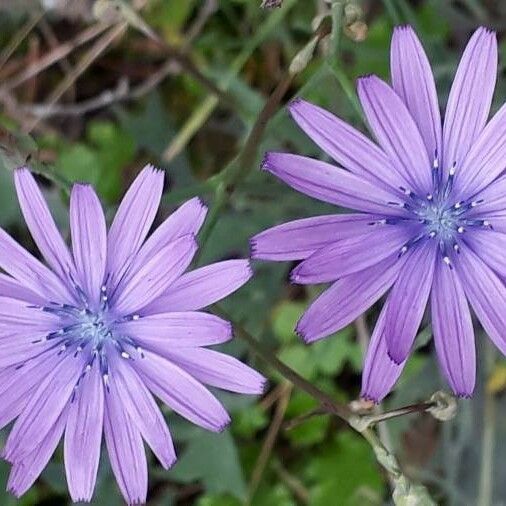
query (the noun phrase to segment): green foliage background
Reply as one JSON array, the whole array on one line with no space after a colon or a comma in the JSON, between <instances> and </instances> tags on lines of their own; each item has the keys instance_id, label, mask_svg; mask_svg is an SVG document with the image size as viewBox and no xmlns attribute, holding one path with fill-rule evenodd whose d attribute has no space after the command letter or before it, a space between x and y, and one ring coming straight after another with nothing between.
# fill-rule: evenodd
<instances>
[{"instance_id":1,"label":"green foliage background","mask_svg":"<svg viewBox=\"0 0 506 506\"><path fill-rule=\"evenodd\" d=\"M212 96L203 85L183 71L169 76L143 96L78 115L63 114L42 120L33 134L37 148L29 151L68 181L86 180L94 184L107 207L109 218L134 175L147 161L167 170L167 184L159 221L190 196L197 194L212 205L214 195L206 181L225 167L240 150L268 94L273 90L293 57L313 36L312 22L326 4L319 0L286 0L281 10L261 10L257 0L222 0L206 3L215 8L191 42L186 39L205 1L151 0L141 13L146 22L166 42L186 50L201 71L229 94L233 104L220 101L204 116ZM167 412L180 457L177 466L165 473L151 455L149 505L251 506L338 505L348 506L389 504L389 484L367 443L329 415L313 417L291 429L286 424L318 407L313 399L294 388L263 363L256 362L238 338L224 349L251 363L270 378L270 387L263 399L217 393L232 414L233 424L224 434L209 434ZM345 87L361 74L372 73L388 78L389 41L395 23L414 23L433 63L441 101L444 105L459 55L471 31L482 23L499 30L501 56L506 50L501 36L506 27L506 7L502 1L366 0L348 3L361 8L360 25L349 26L342 38L339 61L325 63L325 40L305 70L294 81L284 100L301 96L331 110L365 132L365 127ZM495 440L491 481L495 500L506 499L504 472L506 416L504 361L493 358L491 368L484 367L484 338L478 336L480 357L479 385L474 400L460 401L457 419L441 426L426 414L389 422L387 438L409 477L425 483L440 504L475 504L480 490L484 398L491 397L495 412ZM224 307L238 322L299 373L337 399L347 402L358 398L363 349L353 326L308 348L292 333L296 320L323 287L291 287L286 276L292 265L257 263L255 279L225 302ZM324 155L296 128L282 108L272 117L258 147L256 166L228 199L201 253L199 263L248 255L248 238L258 231L290 219L331 212L331 208L292 191L256 169L265 150L279 149L320 157ZM126 78L132 87L150 77L163 64L163 52L143 34L131 26L126 35L109 46L59 102L66 106L93 98ZM385 401L385 410L425 399L444 385L430 346L425 340L413 356L394 393ZM8 465L0 464L0 505L69 505L60 449L35 486L19 502L3 491ZM0 125L11 132L19 132L33 103L43 103L63 76L57 65L51 67L12 91L19 107L13 111L4 104ZM8 166L0 172L0 224L33 250L16 202ZM37 59L50 49L37 25L0 69L0 85L22 69L29 57ZM70 16L70 9L47 12L43 17L61 43L97 20ZM12 7L0 15L0 51L5 49L34 11ZM93 504L107 506L122 504L104 452ZM68 236L67 198L61 188L41 176L57 220ZM277 411L283 419L272 450L263 464L260 456ZM191 123L195 132L171 160L163 154ZM503 103L506 82L501 67L494 108ZM372 327L378 312L374 307L366 317ZM69 65L77 65L79 50L68 57ZM493 392L486 393L485 386L491 379Z\"/></svg>"}]
</instances>

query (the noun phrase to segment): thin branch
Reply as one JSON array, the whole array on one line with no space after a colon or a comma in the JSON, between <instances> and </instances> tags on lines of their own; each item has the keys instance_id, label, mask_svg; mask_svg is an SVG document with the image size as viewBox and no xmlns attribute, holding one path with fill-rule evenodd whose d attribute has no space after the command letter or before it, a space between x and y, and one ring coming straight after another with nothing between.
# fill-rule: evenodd
<instances>
[{"instance_id":1,"label":"thin branch","mask_svg":"<svg viewBox=\"0 0 506 506\"><path fill-rule=\"evenodd\" d=\"M53 183L68 196L70 196L73 184L71 181L67 179L52 167L51 165L42 163L34 163L28 166L31 173L43 176L47 179Z\"/></svg>"},{"instance_id":2,"label":"thin branch","mask_svg":"<svg viewBox=\"0 0 506 506\"><path fill-rule=\"evenodd\" d=\"M60 43L55 34L51 26L44 17L42 18L39 24L40 30L43 36L49 45L51 49L55 49L59 47ZM57 62L62 72L67 74L72 72L72 66L66 56ZM75 100L75 87L70 90L69 99Z\"/></svg>"},{"instance_id":3,"label":"thin branch","mask_svg":"<svg viewBox=\"0 0 506 506\"><path fill-rule=\"evenodd\" d=\"M405 406L400 408L385 412L381 412L370 415L362 415L361 420L368 425L373 425L395 418L415 413L425 412L429 411L438 404L435 402L423 402Z\"/></svg>"},{"instance_id":4,"label":"thin branch","mask_svg":"<svg viewBox=\"0 0 506 506\"><path fill-rule=\"evenodd\" d=\"M185 40L183 44L183 48L187 48L190 44L201 32L210 17L216 12L218 8L218 4L217 0L205 0L205 1L200 8L193 22L186 32L185 36Z\"/></svg>"},{"instance_id":5,"label":"thin branch","mask_svg":"<svg viewBox=\"0 0 506 506\"><path fill-rule=\"evenodd\" d=\"M251 503L266 468L284 419L293 388L293 384L285 383L282 393L277 403L274 415L263 443L261 450L254 467L248 489L248 498L246 502L247 506Z\"/></svg>"},{"instance_id":6,"label":"thin branch","mask_svg":"<svg viewBox=\"0 0 506 506\"><path fill-rule=\"evenodd\" d=\"M121 37L126 31L128 26L127 23L122 23L113 27L101 37L95 43L90 50L86 52L72 72L68 74L52 92L47 101L47 108L52 107L88 68L109 46L115 39ZM30 133L40 120L40 118L35 118L26 129L26 133Z\"/></svg>"},{"instance_id":7,"label":"thin branch","mask_svg":"<svg viewBox=\"0 0 506 506\"><path fill-rule=\"evenodd\" d=\"M288 421L284 425L284 429L288 431L293 429L313 418L323 415L327 415L328 413L324 408L319 407L305 414L299 416Z\"/></svg>"},{"instance_id":8,"label":"thin branch","mask_svg":"<svg viewBox=\"0 0 506 506\"><path fill-rule=\"evenodd\" d=\"M301 481L291 474L288 471L278 460L273 462L273 466L274 470L282 481L292 493L299 502L305 505L310 503L310 493L306 488Z\"/></svg>"},{"instance_id":9,"label":"thin branch","mask_svg":"<svg viewBox=\"0 0 506 506\"><path fill-rule=\"evenodd\" d=\"M2 68L10 58L12 55L33 29L44 16L44 11L37 11L32 13L29 18L23 26L16 32L11 40L8 44L4 49L0 55L0 68Z\"/></svg>"},{"instance_id":10,"label":"thin branch","mask_svg":"<svg viewBox=\"0 0 506 506\"><path fill-rule=\"evenodd\" d=\"M340 403L301 376L295 371L279 360L271 350L266 348L241 326L234 322L230 315L219 307L215 305L215 313L229 321L231 321L238 337L245 341L252 351L294 385L307 393L321 404L321 408L347 422L351 427L365 438L371 446L378 462L387 472L394 485L394 500L404 501L409 497L413 500L417 499L423 502L413 504L435 505L425 488L421 485L413 485L402 472L395 456L385 446L367 421L360 416L353 413L347 405Z\"/></svg>"},{"instance_id":11,"label":"thin branch","mask_svg":"<svg viewBox=\"0 0 506 506\"><path fill-rule=\"evenodd\" d=\"M0 89L10 91L38 74L70 54L77 48L92 40L98 36L111 26L107 24L97 24L85 30L79 34L72 40L62 44L51 51L37 62L29 66L17 75L7 80L2 85Z\"/></svg>"},{"instance_id":12,"label":"thin branch","mask_svg":"<svg viewBox=\"0 0 506 506\"><path fill-rule=\"evenodd\" d=\"M355 327L360 347L362 352L362 356L365 358L370 341L370 333L367 324L365 315L362 315L355 320ZM391 436L387 424L381 424L378 428L379 436L383 444L388 448L392 448ZM375 405L373 409L375 415L379 415L382 413L382 409L379 405Z\"/></svg>"},{"instance_id":13,"label":"thin branch","mask_svg":"<svg viewBox=\"0 0 506 506\"><path fill-rule=\"evenodd\" d=\"M240 326L234 324L234 328L240 338L245 341L253 352L286 378L286 379L318 401L327 412L333 414L347 422L356 416L347 405L339 403L330 396L319 389L277 358L272 352L272 350L266 348L260 343L248 332ZM233 322L233 318L220 307L216 307L215 312L226 319Z\"/></svg>"},{"instance_id":14,"label":"thin branch","mask_svg":"<svg viewBox=\"0 0 506 506\"><path fill-rule=\"evenodd\" d=\"M175 65L173 60L169 59L154 73L141 83L130 88L126 79L121 79L113 90L105 90L97 96L74 104L55 104L51 106L47 104L26 104L21 106L23 110L37 117L45 119L56 116L81 116L90 112L107 107L113 104L121 102L139 99L147 94L155 88L169 75L178 71L177 64Z\"/></svg>"},{"instance_id":15,"label":"thin branch","mask_svg":"<svg viewBox=\"0 0 506 506\"><path fill-rule=\"evenodd\" d=\"M247 40L241 51L231 63L229 67L229 71L219 80L218 87L222 90L228 90L232 81L238 74L256 49L271 32L275 29L278 24L295 4L297 0L286 0L283 8L269 15L263 23L249 40ZM217 106L219 102L216 96L208 96L203 101L194 111L178 133L171 142L164 152L163 157L164 161L168 163L180 154L193 137L198 130L207 120Z\"/></svg>"},{"instance_id":16,"label":"thin branch","mask_svg":"<svg viewBox=\"0 0 506 506\"><path fill-rule=\"evenodd\" d=\"M245 179L254 166L259 146L268 123L277 110L281 101L290 87L294 79L306 66L313 53L318 42L329 35L331 27L323 22L316 31L315 35L303 49L299 51L292 61L289 70L285 72L281 80L266 101L255 122L248 136L244 147L240 153L220 174L221 184L219 184L215 193L215 199L204 227L200 235L201 247L205 244L216 224L220 213L238 184Z\"/></svg>"}]
</instances>

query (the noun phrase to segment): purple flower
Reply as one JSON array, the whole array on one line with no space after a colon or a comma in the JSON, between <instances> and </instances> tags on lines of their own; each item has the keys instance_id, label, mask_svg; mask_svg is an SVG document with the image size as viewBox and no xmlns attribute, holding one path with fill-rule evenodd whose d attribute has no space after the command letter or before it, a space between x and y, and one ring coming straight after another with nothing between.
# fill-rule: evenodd
<instances>
[{"instance_id":1,"label":"purple flower","mask_svg":"<svg viewBox=\"0 0 506 506\"><path fill-rule=\"evenodd\" d=\"M21 208L32 236L49 267L42 264L0 228L0 266L8 275L0 274L0 428L15 420L2 456L13 464L7 487L17 496L22 495L40 475L64 433L64 460L71 499L89 501L94 491L103 431L111 465L124 498L130 504L144 503L147 491L147 465L143 441L147 443L165 469L177 460L170 434L153 394L184 418L211 431L222 431L231 420L224 408L203 384L239 393L257 394L263 391L264 378L234 358L205 347L228 341L233 336L230 323L200 310L240 288L252 276L247 260L227 260L185 273L197 249L195 238L207 212L198 198L186 202L147 238L162 196L164 173L148 165L132 184L119 207L108 233L101 205L90 185L75 184L70 201L71 252L67 247L31 174L24 168L15 171L15 182Z\"/></svg>"},{"instance_id":2,"label":"purple flower","mask_svg":"<svg viewBox=\"0 0 506 506\"><path fill-rule=\"evenodd\" d=\"M333 283L309 308L298 323L297 331L307 343L319 340L349 324L389 291L372 336L364 367L362 396L379 402L394 385L411 350L429 298L433 333L440 365L455 394L469 396L474 390L476 361L473 327L468 302L497 347L506 354L506 289L502 281L506 275L506 121L506 105L487 123L497 74L497 41L494 33L480 27L471 38L461 60L450 93L442 125L434 80L425 52L411 27L398 27L394 32L391 49L392 88L374 75L358 80L358 94L377 144L325 110L298 99L289 106L293 118L312 140L343 168L294 154L270 153L265 156L264 168L308 196L360 212L313 217L282 224L257 235L252 241L252 257L270 260L303 260L292 272L293 283Z\"/></svg>"}]
</instances>

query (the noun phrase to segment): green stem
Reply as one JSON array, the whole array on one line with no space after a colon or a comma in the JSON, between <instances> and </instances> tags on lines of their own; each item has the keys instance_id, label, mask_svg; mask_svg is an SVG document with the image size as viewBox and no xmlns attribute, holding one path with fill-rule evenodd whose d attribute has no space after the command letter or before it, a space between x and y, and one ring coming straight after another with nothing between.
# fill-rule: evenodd
<instances>
[{"instance_id":1,"label":"green stem","mask_svg":"<svg viewBox=\"0 0 506 506\"><path fill-rule=\"evenodd\" d=\"M368 428L361 433L371 446L378 462L385 470L390 478L394 489L392 497L395 505L400 506L412 505L415 506L436 506L436 504L432 499L424 486L416 484L412 484L402 472L395 456L387 450L376 433L372 429Z\"/></svg>"},{"instance_id":2,"label":"green stem","mask_svg":"<svg viewBox=\"0 0 506 506\"><path fill-rule=\"evenodd\" d=\"M353 412L347 405L338 402L301 376L294 370L279 360L272 351L260 343L245 329L234 321L229 314L220 307L214 306L215 313L232 323L238 337L242 339L255 354L294 385L304 391L319 402L321 410L338 417L349 424L349 426L365 438L371 446L378 462L387 472L395 488L393 497L396 504L401 505L410 504L424 506L435 506L425 487L411 483L402 472L396 458L383 444L374 430L366 424L363 429L359 429L361 417Z\"/></svg>"},{"instance_id":3,"label":"green stem","mask_svg":"<svg viewBox=\"0 0 506 506\"><path fill-rule=\"evenodd\" d=\"M365 123L365 117L359 101L356 94L355 89L352 83L337 61L330 65L327 61L328 69L331 73L336 79L339 83L343 90L346 96L353 108L359 118Z\"/></svg>"},{"instance_id":4,"label":"green stem","mask_svg":"<svg viewBox=\"0 0 506 506\"><path fill-rule=\"evenodd\" d=\"M435 406L435 402L424 402L421 403L405 406L404 407L386 412L379 413L371 415L363 415L361 418L369 425L375 424L399 417L414 413L424 412Z\"/></svg>"},{"instance_id":5,"label":"green stem","mask_svg":"<svg viewBox=\"0 0 506 506\"><path fill-rule=\"evenodd\" d=\"M485 395L483 415L482 419L484 424L482 440L480 481L478 498L477 503L478 506L491 506L492 502L493 481L494 471L493 467L494 455L494 443L496 428L496 412L495 401L493 392L486 390ZM495 350L491 343L487 343L485 362L485 370L487 375L491 373L494 365L495 355Z\"/></svg>"},{"instance_id":6,"label":"green stem","mask_svg":"<svg viewBox=\"0 0 506 506\"><path fill-rule=\"evenodd\" d=\"M285 378L293 384L317 400L327 412L335 415L347 422L355 416L347 405L339 403L327 394L319 389L277 358L273 352L259 342L244 328L234 322L234 328L238 335L258 357L265 361ZM233 320L229 314L220 307L215 307L215 313L227 320L233 322Z\"/></svg>"},{"instance_id":7,"label":"green stem","mask_svg":"<svg viewBox=\"0 0 506 506\"><path fill-rule=\"evenodd\" d=\"M202 250L217 222L220 213L227 203L236 186L247 177L255 165L259 146L268 123L277 110L282 99L286 94L296 75L304 69L311 57L317 42L329 34L330 27L323 23L317 30L314 36L306 45L293 59L290 66L274 90L268 98L258 116L249 134L242 150L236 158L229 163L219 175L220 181L216 188L214 202L207 220L200 235L200 249Z\"/></svg>"},{"instance_id":8,"label":"green stem","mask_svg":"<svg viewBox=\"0 0 506 506\"><path fill-rule=\"evenodd\" d=\"M332 25L330 39L330 46L328 55L328 59L331 64L339 59L339 53L341 41L342 29L342 22L344 7L343 2L337 1L332 4L331 9L331 13Z\"/></svg>"},{"instance_id":9,"label":"green stem","mask_svg":"<svg viewBox=\"0 0 506 506\"><path fill-rule=\"evenodd\" d=\"M417 31L418 25L417 18L415 13L412 8L406 0L397 0L397 4L400 10L405 21L409 24Z\"/></svg>"},{"instance_id":10,"label":"green stem","mask_svg":"<svg viewBox=\"0 0 506 506\"><path fill-rule=\"evenodd\" d=\"M229 69L218 83L218 88L224 91L228 90L231 84L257 48L272 32L284 18L292 7L296 4L297 0L286 0L282 8L275 11L265 18L265 22L257 29L252 37L246 40L245 44L238 56L230 64ZM166 162L170 162L174 158L180 153L202 125L209 117L220 101L215 94L206 98L196 109L165 151L163 157Z\"/></svg>"},{"instance_id":11,"label":"green stem","mask_svg":"<svg viewBox=\"0 0 506 506\"><path fill-rule=\"evenodd\" d=\"M394 25L400 25L402 21L397 9L393 0L383 0L383 3Z\"/></svg>"},{"instance_id":12,"label":"green stem","mask_svg":"<svg viewBox=\"0 0 506 506\"><path fill-rule=\"evenodd\" d=\"M464 3L473 16L476 17L479 22L484 23L488 23L490 22L489 18L489 14L486 8L482 5L481 5L479 1L475 0L463 0Z\"/></svg>"},{"instance_id":13,"label":"green stem","mask_svg":"<svg viewBox=\"0 0 506 506\"><path fill-rule=\"evenodd\" d=\"M40 175L44 177L53 183L69 197L72 189L73 183L67 179L51 166L43 163L37 162L38 163L28 164L27 167L33 174Z\"/></svg>"},{"instance_id":14,"label":"green stem","mask_svg":"<svg viewBox=\"0 0 506 506\"><path fill-rule=\"evenodd\" d=\"M163 203L168 206L177 204L184 200L204 194L210 193L216 189L218 182L218 178L214 176L207 180L176 189L170 192L163 197Z\"/></svg>"}]
</instances>

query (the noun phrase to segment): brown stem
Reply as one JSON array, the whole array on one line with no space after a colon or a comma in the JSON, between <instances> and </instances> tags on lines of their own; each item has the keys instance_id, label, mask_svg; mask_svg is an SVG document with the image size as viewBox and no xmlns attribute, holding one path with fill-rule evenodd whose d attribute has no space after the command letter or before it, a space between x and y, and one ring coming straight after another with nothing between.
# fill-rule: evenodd
<instances>
[{"instance_id":1,"label":"brown stem","mask_svg":"<svg viewBox=\"0 0 506 506\"><path fill-rule=\"evenodd\" d=\"M271 366L293 384L319 401L321 405L327 412L335 415L347 422L356 416L347 405L339 403L330 396L309 382L296 372L277 358L272 351L265 347L260 343L247 331L243 328L235 325L234 328L240 338L246 342L252 351ZM233 321L230 315L224 311L221 307L216 307L215 312L219 315L228 320Z\"/></svg>"},{"instance_id":2,"label":"brown stem","mask_svg":"<svg viewBox=\"0 0 506 506\"><path fill-rule=\"evenodd\" d=\"M293 388L292 384L285 383L283 387L283 391L278 401L274 415L263 444L258 458L255 465L249 485L247 505L251 504L251 502L257 489L272 452L273 448L282 425L285 414Z\"/></svg>"}]
</instances>

